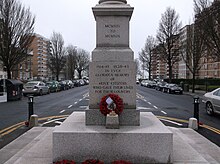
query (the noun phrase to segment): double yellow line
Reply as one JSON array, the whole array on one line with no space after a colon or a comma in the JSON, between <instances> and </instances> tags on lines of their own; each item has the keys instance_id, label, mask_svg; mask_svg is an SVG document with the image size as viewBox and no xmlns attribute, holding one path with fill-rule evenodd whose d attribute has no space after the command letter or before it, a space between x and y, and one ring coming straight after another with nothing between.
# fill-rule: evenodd
<instances>
[{"instance_id":1,"label":"double yellow line","mask_svg":"<svg viewBox=\"0 0 220 164\"><path fill-rule=\"evenodd\" d=\"M22 122L18 123L9 127L6 128L2 130L0 130L0 137L2 137L12 132L21 127L25 125L25 122Z\"/></svg>"},{"instance_id":2,"label":"double yellow line","mask_svg":"<svg viewBox=\"0 0 220 164\"><path fill-rule=\"evenodd\" d=\"M25 126L25 121L21 122L6 128L2 130L0 130L0 138L10 133L23 126ZM40 118L37 120L41 121L49 119L53 119L58 118L68 117L70 115L61 115L59 116L51 116L43 118Z\"/></svg>"},{"instance_id":3,"label":"double yellow line","mask_svg":"<svg viewBox=\"0 0 220 164\"><path fill-rule=\"evenodd\" d=\"M188 121L186 120L185 120L174 118L162 116L157 116L158 119L162 118L160 119L165 119L173 121L175 121L183 123L187 123L188 125ZM215 133L220 135L220 130L210 126L204 124L199 126L207 129Z\"/></svg>"}]
</instances>

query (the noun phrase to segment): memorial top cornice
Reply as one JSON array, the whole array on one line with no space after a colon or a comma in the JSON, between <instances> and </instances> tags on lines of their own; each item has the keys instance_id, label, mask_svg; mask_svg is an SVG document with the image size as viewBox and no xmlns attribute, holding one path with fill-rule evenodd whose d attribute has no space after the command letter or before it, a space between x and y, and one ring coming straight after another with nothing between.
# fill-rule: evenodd
<instances>
[{"instance_id":1,"label":"memorial top cornice","mask_svg":"<svg viewBox=\"0 0 220 164\"><path fill-rule=\"evenodd\" d=\"M126 16L131 17L133 12L134 8L129 5L130 4L119 2L118 4L115 0L115 3L109 3L113 1L111 1L101 2L101 4L99 0L99 4L98 4L94 7L92 8L95 18L98 16Z\"/></svg>"},{"instance_id":2,"label":"memorial top cornice","mask_svg":"<svg viewBox=\"0 0 220 164\"><path fill-rule=\"evenodd\" d=\"M123 4L127 4L127 1L125 0L99 0L99 4L119 4L119 3Z\"/></svg>"}]
</instances>

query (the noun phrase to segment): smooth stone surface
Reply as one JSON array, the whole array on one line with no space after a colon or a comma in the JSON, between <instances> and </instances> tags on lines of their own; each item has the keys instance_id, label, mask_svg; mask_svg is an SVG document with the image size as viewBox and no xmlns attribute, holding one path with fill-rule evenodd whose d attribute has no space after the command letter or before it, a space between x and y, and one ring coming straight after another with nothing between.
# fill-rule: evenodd
<instances>
[{"instance_id":1,"label":"smooth stone surface","mask_svg":"<svg viewBox=\"0 0 220 164\"><path fill-rule=\"evenodd\" d=\"M109 129L119 129L119 119L118 115L113 115L113 116L109 114L106 116L106 128Z\"/></svg>"},{"instance_id":2,"label":"smooth stone surface","mask_svg":"<svg viewBox=\"0 0 220 164\"><path fill-rule=\"evenodd\" d=\"M119 115L119 122L120 126L139 126L140 124L140 111L135 109L124 109L122 113L122 114ZM91 126L96 125L100 125L105 126L106 122L106 116L102 115L99 109L89 109L85 111L86 115L86 125L90 125Z\"/></svg>"},{"instance_id":3,"label":"smooth stone surface","mask_svg":"<svg viewBox=\"0 0 220 164\"><path fill-rule=\"evenodd\" d=\"M81 162L87 159L99 159L105 162L109 163L115 160L122 160L120 159L131 161L131 162L140 164L145 163L168 163L173 161L173 135L171 131L165 126L151 113L141 113L141 126L120 126L120 129L106 129L105 126L85 126L85 122L82 121L85 120L85 113L81 112L78 113L74 112L65 122L58 127L56 127L53 133L53 161L65 159L69 159L73 160L77 162Z\"/></svg>"},{"instance_id":4,"label":"smooth stone surface","mask_svg":"<svg viewBox=\"0 0 220 164\"><path fill-rule=\"evenodd\" d=\"M89 86L89 96L90 94L89 108L99 108L99 104L102 98L103 97L111 93L117 94L118 95L123 99L124 107L125 109L129 109L136 108L136 78L135 80L136 74L136 66L134 61L129 61L131 62L91 62L89 66L89 73L90 77Z\"/></svg>"},{"instance_id":5,"label":"smooth stone surface","mask_svg":"<svg viewBox=\"0 0 220 164\"><path fill-rule=\"evenodd\" d=\"M196 118L190 118L189 121L188 128L190 128L194 130L198 130L198 122Z\"/></svg>"},{"instance_id":6,"label":"smooth stone surface","mask_svg":"<svg viewBox=\"0 0 220 164\"><path fill-rule=\"evenodd\" d=\"M94 62L99 61L103 61L107 62L112 61L134 61L134 53L131 49L127 48L97 48L93 50L92 55L92 61Z\"/></svg>"},{"instance_id":7,"label":"smooth stone surface","mask_svg":"<svg viewBox=\"0 0 220 164\"><path fill-rule=\"evenodd\" d=\"M31 115L29 123L29 128L31 128L35 126L38 126L38 115Z\"/></svg>"}]
</instances>

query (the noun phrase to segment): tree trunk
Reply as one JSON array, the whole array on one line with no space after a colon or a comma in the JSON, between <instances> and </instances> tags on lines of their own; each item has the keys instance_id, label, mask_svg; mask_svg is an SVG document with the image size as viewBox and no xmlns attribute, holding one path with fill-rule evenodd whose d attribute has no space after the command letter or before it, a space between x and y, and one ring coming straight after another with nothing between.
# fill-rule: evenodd
<instances>
[{"instance_id":1,"label":"tree trunk","mask_svg":"<svg viewBox=\"0 0 220 164\"><path fill-rule=\"evenodd\" d=\"M56 80L59 81L59 74L56 74Z\"/></svg>"},{"instance_id":2,"label":"tree trunk","mask_svg":"<svg viewBox=\"0 0 220 164\"><path fill-rule=\"evenodd\" d=\"M170 63L169 66L169 83L172 83L172 67Z\"/></svg>"},{"instance_id":3,"label":"tree trunk","mask_svg":"<svg viewBox=\"0 0 220 164\"><path fill-rule=\"evenodd\" d=\"M80 70L78 70L78 73L79 79L82 79L82 74L81 76L82 71Z\"/></svg>"},{"instance_id":4,"label":"tree trunk","mask_svg":"<svg viewBox=\"0 0 220 164\"><path fill-rule=\"evenodd\" d=\"M192 93L195 93L195 70L193 73L192 86Z\"/></svg>"},{"instance_id":5,"label":"tree trunk","mask_svg":"<svg viewBox=\"0 0 220 164\"><path fill-rule=\"evenodd\" d=\"M11 72L9 68L7 68L7 78L9 79L13 78L11 76Z\"/></svg>"}]
</instances>

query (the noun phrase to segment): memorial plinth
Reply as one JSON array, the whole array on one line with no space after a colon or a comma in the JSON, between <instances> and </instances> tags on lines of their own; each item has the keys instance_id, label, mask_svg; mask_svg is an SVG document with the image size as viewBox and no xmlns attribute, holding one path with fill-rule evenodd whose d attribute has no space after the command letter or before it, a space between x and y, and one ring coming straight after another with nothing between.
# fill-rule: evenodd
<instances>
[{"instance_id":1,"label":"memorial plinth","mask_svg":"<svg viewBox=\"0 0 220 164\"><path fill-rule=\"evenodd\" d=\"M92 59L89 70L90 82L89 93L90 97L89 106L89 110L86 111L86 125L105 125L106 119L104 115L99 114L99 104L102 97L106 95L111 93L119 95L123 99L124 103L124 109L123 113L119 117L119 121L120 125L135 126L140 125L140 112L136 110L136 65L134 61L134 55L133 51L129 48L129 22L131 18L133 11L133 7L125 3L127 1L100 1L100 4L92 8L93 12L96 22L97 31L96 36L96 47L92 53Z\"/></svg>"},{"instance_id":2,"label":"memorial plinth","mask_svg":"<svg viewBox=\"0 0 220 164\"><path fill-rule=\"evenodd\" d=\"M74 113L58 127L56 127L53 133L53 160L55 161L64 159L73 160L79 163L87 159L99 159L107 163L117 160L127 160L137 164L146 163L172 163L173 157L173 133L165 126L151 113L141 113L136 108L136 65L134 61L134 54L129 45L129 23L134 9L128 4L126 0L100 0L98 5L92 8L96 23L96 47L92 53L92 60L89 67L89 109L84 113ZM110 93L119 96L123 101L122 106L124 107L122 113L119 114L117 118L108 118L100 112L100 102L103 97L108 97Z\"/></svg>"},{"instance_id":3,"label":"memorial plinth","mask_svg":"<svg viewBox=\"0 0 220 164\"><path fill-rule=\"evenodd\" d=\"M87 159L98 159L103 161L106 163L110 163L115 160L126 160L131 162L135 164L158 163L172 163L173 157L173 141L173 135L171 131L166 127L151 113L143 113L141 116L141 121L140 126L120 126L120 129L106 129L105 126L85 126L85 112L76 112L69 116L61 126L55 128L53 135L53 157L54 161L62 160L65 159L69 160L73 160L79 163L84 161Z\"/></svg>"}]
</instances>

